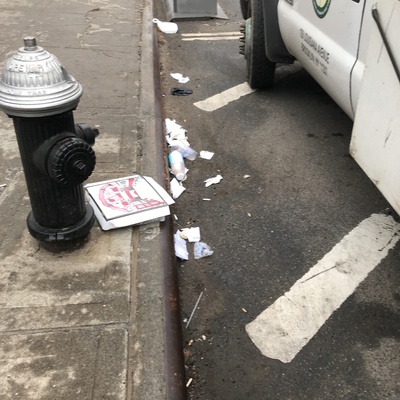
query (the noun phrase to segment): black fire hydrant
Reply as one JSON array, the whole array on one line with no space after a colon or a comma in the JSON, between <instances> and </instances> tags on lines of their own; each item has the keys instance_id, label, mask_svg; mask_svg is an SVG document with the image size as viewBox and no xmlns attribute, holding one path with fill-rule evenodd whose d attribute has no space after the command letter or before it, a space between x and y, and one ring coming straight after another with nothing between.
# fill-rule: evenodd
<instances>
[{"instance_id":1,"label":"black fire hydrant","mask_svg":"<svg viewBox=\"0 0 400 400\"><path fill-rule=\"evenodd\" d=\"M94 170L96 159L92 146L99 132L85 124L75 124L72 111L77 107L82 93L82 87L65 69L56 57L37 45L35 37L25 37L23 46L6 62L0 80L0 110L4 111L13 121L24 171L32 209L27 218L27 223L30 234L41 242L63 243L74 242L87 236L94 223L94 213L91 207L85 203L84 189L82 184Z\"/></svg>"}]
</instances>

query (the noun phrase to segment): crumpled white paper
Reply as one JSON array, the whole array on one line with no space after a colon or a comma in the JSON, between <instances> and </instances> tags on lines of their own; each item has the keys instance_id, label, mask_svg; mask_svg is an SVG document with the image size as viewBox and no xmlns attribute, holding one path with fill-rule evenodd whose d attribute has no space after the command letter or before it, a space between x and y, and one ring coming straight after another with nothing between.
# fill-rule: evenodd
<instances>
[{"instance_id":1,"label":"crumpled white paper","mask_svg":"<svg viewBox=\"0 0 400 400\"><path fill-rule=\"evenodd\" d=\"M174 79L178 80L178 82L183 84L188 82L190 80L189 77L186 77L184 76L180 73L172 73L170 74Z\"/></svg>"},{"instance_id":2,"label":"crumpled white paper","mask_svg":"<svg viewBox=\"0 0 400 400\"><path fill-rule=\"evenodd\" d=\"M166 117L165 122L166 134L167 138L166 138L168 143L171 140L185 140L187 139L186 134L187 132L181 125L177 124L175 120L172 120Z\"/></svg>"},{"instance_id":3,"label":"crumpled white paper","mask_svg":"<svg viewBox=\"0 0 400 400\"><path fill-rule=\"evenodd\" d=\"M205 150L201 151L200 152L200 157L204 159L210 160L213 157L214 153L209 151L203 151Z\"/></svg>"},{"instance_id":4,"label":"crumpled white paper","mask_svg":"<svg viewBox=\"0 0 400 400\"><path fill-rule=\"evenodd\" d=\"M189 253L188 253L186 240L182 238L180 233L179 230L174 234L174 243L175 253L176 257L177 257L183 260L188 260L189 258Z\"/></svg>"},{"instance_id":5,"label":"crumpled white paper","mask_svg":"<svg viewBox=\"0 0 400 400\"><path fill-rule=\"evenodd\" d=\"M175 199L179 197L186 189L176 178L173 178L170 183L170 191L173 199Z\"/></svg>"},{"instance_id":6,"label":"crumpled white paper","mask_svg":"<svg viewBox=\"0 0 400 400\"><path fill-rule=\"evenodd\" d=\"M219 183L223 178L222 176L218 174L217 176L210 178L209 178L203 182L205 182L205 187L209 187L210 185Z\"/></svg>"},{"instance_id":7,"label":"crumpled white paper","mask_svg":"<svg viewBox=\"0 0 400 400\"><path fill-rule=\"evenodd\" d=\"M198 227L192 227L190 228L184 228L183 227L181 236L185 239L186 239L190 242L196 242L200 241L201 238L200 233L200 228Z\"/></svg>"}]
</instances>

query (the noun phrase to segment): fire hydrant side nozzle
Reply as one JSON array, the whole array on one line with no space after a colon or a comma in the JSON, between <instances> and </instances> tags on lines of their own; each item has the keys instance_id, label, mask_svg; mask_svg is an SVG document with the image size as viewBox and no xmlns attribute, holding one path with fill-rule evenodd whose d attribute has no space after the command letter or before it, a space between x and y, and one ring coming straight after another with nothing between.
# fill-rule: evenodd
<instances>
[{"instance_id":1,"label":"fire hydrant side nozzle","mask_svg":"<svg viewBox=\"0 0 400 400\"><path fill-rule=\"evenodd\" d=\"M94 223L94 213L91 207L86 203L82 184L94 170L96 159L92 146L99 132L86 124L75 124L73 114L82 94L82 86L69 74L56 57L37 45L35 37L24 37L24 46L6 61L0 80L0 110L6 113L13 121L31 204L32 210L27 219L28 229L32 236L43 242L61 243L72 242L87 236Z\"/></svg>"}]
</instances>

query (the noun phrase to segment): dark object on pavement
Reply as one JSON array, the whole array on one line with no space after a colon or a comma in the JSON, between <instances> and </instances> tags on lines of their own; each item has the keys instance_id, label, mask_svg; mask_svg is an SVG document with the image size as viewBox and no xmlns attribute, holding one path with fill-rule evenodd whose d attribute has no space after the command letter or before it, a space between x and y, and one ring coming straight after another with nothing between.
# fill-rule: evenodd
<instances>
[{"instance_id":1,"label":"dark object on pavement","mask_svg":"<svg viewBox=\"0 0 400 400\"><path fill-rule=\"evenodd\" d=\"M184 87L179 88L175 87L171 89L171 94L173 95L180 96L184 96L192 94L194 92L190 89L188 89Z\"/></svg>"}]
</instances>

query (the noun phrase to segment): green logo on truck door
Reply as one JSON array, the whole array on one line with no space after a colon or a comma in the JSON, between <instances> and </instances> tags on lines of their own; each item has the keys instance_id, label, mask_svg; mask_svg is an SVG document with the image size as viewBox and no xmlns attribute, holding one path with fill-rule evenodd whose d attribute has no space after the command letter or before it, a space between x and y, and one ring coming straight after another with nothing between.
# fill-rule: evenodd
<instances>
[{"instance_id":1,"label":"green logo on truck door","mask_svg":"<svg viewBox=\"0 0 400 400\"><path fill-rule=\"evenodd\" d=\"M313 6L316 13L319 18L324 18L328 11L331 1L332 0L312 0Z\"/></svg>"}]
</instances>

